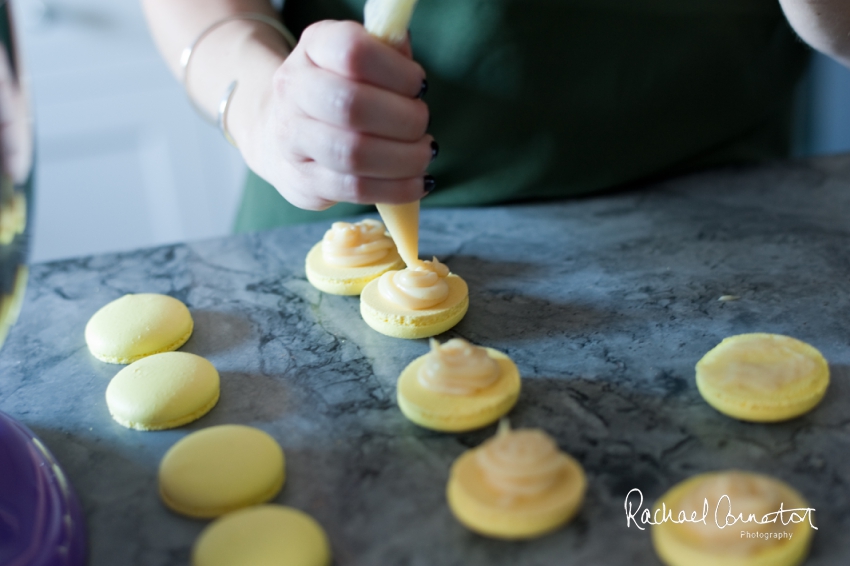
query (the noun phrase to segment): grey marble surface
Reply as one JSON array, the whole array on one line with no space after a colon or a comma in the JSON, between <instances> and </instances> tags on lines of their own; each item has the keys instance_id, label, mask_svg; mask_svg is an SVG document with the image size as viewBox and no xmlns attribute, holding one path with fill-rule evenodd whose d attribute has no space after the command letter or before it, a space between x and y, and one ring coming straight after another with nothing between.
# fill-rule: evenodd
<instances>
[{"instance_id":1,"label":"grey marble surface","mask_svg":"<svg viewBox=\"0 0 850 566\"><path fill-rule=\"evenodd\" d=\"M590 485L584 508L572 525L542 539L518 544L488 540L464 530L451 516L443 495L450 465L459 454L492 435L495 427L460 435L431 433L406 421L395 405L395 381L403 366L428 350L426 341L403 341L376 334L360 319L357 298L322 295L306 282L302 260L328 226L311 225L256 234L33 266L22 315L0 354L0 409L21 420L44 439L67 471L82 500L88 520L91 566L167 566L187 564L194 539L207 523L180 517L164 509L157 496L156 473L160 458L174 442L194 430L222 423L244 423L268 431L282 444L288 459L288 481L276 501L308 511L328 530L337 566L657 564L648 533L626 525L623 503L628 490L639 487L650 500L684 478L702 471L737 468L767 472L792 484L810 500L819 526L808 565L850 563L850 198L850 155L815 161L709 172L660 183L641 191L555 204L423 212L421 254L436 255L470 283L470 313L443 338L458 336L507 352L516 362L524 379L521 399L511 414L513 425L543 427L586 468ZM103 397L108 381L122 367L99 362L87 352L82 329L100 306L128 292L160 292L184 300L196 320L195 333L183 349L209 358L222 374L222 400L205 418L178 430L146 433L125 429L110 419ZM725 336L756 331L790 334L817 346L831 363L832 382L825 400L811 414L784 424L760 425L737 422L715 412L700 399L694 383L694 363ZM738 302L718 302L724 294L738 295Z\"/></svg>"}]
</instances>

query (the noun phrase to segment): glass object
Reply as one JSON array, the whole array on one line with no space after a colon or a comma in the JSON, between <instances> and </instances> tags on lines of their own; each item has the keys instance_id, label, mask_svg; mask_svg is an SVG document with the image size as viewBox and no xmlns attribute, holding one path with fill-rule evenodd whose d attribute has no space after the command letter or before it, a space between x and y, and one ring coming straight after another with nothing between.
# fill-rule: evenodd
<instances>
[{"instance_id":1,"label":"glass object","mask_svg":"<svg viewBox=\"0 0 850 566\"><path fill-rule=\"evenodd\" d=\"M29 246L33 175L33 145L30 100L20 55L11 2L0 0L0 348L10 328L17 318L25 290L28 272L25 263Z\"/></svg>"}]
</instances>

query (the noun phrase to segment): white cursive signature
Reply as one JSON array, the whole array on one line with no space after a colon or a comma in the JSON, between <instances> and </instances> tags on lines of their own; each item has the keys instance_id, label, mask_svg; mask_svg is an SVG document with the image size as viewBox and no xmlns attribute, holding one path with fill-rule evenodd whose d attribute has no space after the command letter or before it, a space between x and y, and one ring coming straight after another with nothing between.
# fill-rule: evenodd
<instances>
[{"instance_id":1,"label":"white cursive signature","mask_svg":"<svg viewBox=\"0 0 850 566\"><path fill-rule=\"evenodd\" d=\"M644 525L658 525L669 521L676 524L701 522L705 525L709 512L709 503L705 497L701 516L695 510L689 515L684 511L680 511L674 518L673 509L666 509L666 503L662 502L660 507L651 512L648 508L641 511L644 499L640 489L634 488L628 492L624 502L624 506L628 528L633 523L641 530L645 529ZM778 511L766 514L759 518L754 514L750 514L745 518L743 513L733 514L731 500L725 493L718 500L714 513L714 521L718 528L722 529L738 523L749 523L764 524L780 522L784 525L801 523L807 520L812 529L818 530L811 521L814 508L806 508L784 509L782 502ZM636 509L633 507L632 496L636 493L639 498Z\"/></svg>"}]
</instances>

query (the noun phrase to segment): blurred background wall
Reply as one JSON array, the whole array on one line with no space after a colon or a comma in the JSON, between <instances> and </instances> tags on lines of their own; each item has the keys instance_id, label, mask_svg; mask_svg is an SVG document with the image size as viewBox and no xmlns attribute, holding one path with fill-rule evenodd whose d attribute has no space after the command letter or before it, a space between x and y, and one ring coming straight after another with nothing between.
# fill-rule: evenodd
<instances>
[{"instance_id":1,"label":"blurred background wall","mask_svg":"<svg viewBox=\"0 0 850 566\"><path fill-rule=\"evenodd\" d=\"M16 0L23 54L29 75L35 118L36 142L36 199L31 261L35 262L222 235L229 233L245 170L238 152L212 127L195 115L180 85L172 77L159 56L148 33L138 0Z\"/></svg>"},{"instance_id":2,"label":"blurred background wall","mask_svg":"<svg viewBox=\"0 0 850 566\"><path fill-rule=\"evenodd\" d=\"M35 262L225 235L230 231L245 171L238 153L223 140L218 132L195 115L178 83L171 77L150 39L138 0L17 0L24 56L29 72L36 119L36 200L34 238L31 260ZM850 151L850 71L817 54L800 89L796 151L797 156Z\"/></svg>"}]
</instances>

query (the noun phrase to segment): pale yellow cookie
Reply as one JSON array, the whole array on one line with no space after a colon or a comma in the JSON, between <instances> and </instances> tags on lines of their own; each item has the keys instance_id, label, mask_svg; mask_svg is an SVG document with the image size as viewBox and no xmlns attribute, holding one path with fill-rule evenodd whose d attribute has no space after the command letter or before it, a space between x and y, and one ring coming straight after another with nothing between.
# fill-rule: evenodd
<instances>
[{"instance_id":1,"label":"pale yellow cookie","mask_svg":"<svg viewBox=\"0 0 850 566\"><path fill-rule=\"evenodd\" d=\"M559 449L552 439L543 431L536 429L521 429L512 432L504 420L498 434L477 448L465 452L453 463L447 488L447 496L450 509L458 520L470 529L483 535L505 539L525 539L537 537L557 529L572 519L580 509L586 489L585 473L579 463Z\"/></svg>"},{"instance_id":2,"label":"pale yellow cookie","mask_svg":"<svg viewBox=\"0 0 850 566\"><path fill-rule=\"evenodd\" d=\"M660 559L669 566L796 566L805 560L814 533L812 511L805 511L809 506L800 494L785 483L766 475L739 471L722 471L702 474L691 478L673 487L655 503L653 515L658 524L651 527L653 545ZM792 515L791 509L799 510Z\"/></svg>"},{"instance_id":3,"label":"pale yellow cookie","mask_svg":"<svg viewBox=\"0 0 850 566\"><path fill-rule=\"evenodd\" d=\"M165 352L143 358L122 369L110 382L106 391L107 406L114 420L126 427L141 430L161 430L177 427L196 420L211 410L219 399L220 381L218 372L208 360L194 354L182 352Z\"/></svg>"},{"instance_id":4,"label":"pale yellow cookie","mask_svg":"<svg viewBox=\"0 0 850 566\"><path fill-rule=\"evenodd\" d=\"M229 513L210 524L197 539L192 554L192 566L329 566L331 559L331 552L327 537L321 526L310 516L294 508L277 505L261 505Z\"/></svg>"},{"instance_id":5,"label":"pale yellow cookie","mask_svg":"<svg viewBox=\"0 0 850 566\"><path fill-rule=\"evenodd\" d=\"M451 272L435 258L430 261L420 261L413 267L398 271L390 271L368 284L361 293L361 314L365 322L376 331L389 336L408 339L425 338L445 332L456 325L467 312L469 304L467 283L461 278Z\"/></svg>"},{"instance_id":6,"label":"pale yellow cookie","mask_svg":"<svg viewBox=\"0 0 850 566\"><path fill-rule=\"evenodd\" d=\"M128 294L105 305L92 316L85 328L85 338L90 352L97 358L107 363L128 364L152 354L176 350L188 340L193 330L193 321L189 310L181 301L165 295L146 294Z\"/></svg>"},{"instance_id":7,"label":"pale yellow cookie","mask_svg":"<svg viewBox=\"0 0 850 566\"><path fill-rule=\"evenodd\" d=\"M414 360L402 372L397 383L397 400L402 413L414 423L429 429L450 432L461 432L483 427L496 421L503 416L515 405L520 393L520 378L518 369L508 356L493 349L474 346L462 339L453 339L442 345L432 338L431 352Z\"/></svg>"},{"instance_id":8,"label":"pale yellow cookie","mask_svg":"<svg viewBox=\"0 0 850 566\"><path fill-rule=\"evenodd\" d=\"M821 401L829 385L829 367L820 352L808 344L787 336L761 333L755 333L728 337L705 355L696 365L696 384L703 398L713 407L724 414L745 421L772 422L790 419L806 413Z\"/></svg>"},{"instance_id":9,"label":"pale yellow cookie","mask_svg":"<svg viewBox=\"0 0 850 566\"><path fill-rule=\"evenodd\" d=\"M268 501L275 497L282 487L285 479L285 463L283 451L273 437L258 429L240 425L221 425L194 432L176 443L163 457L159 470L159 486L161 498L168 507L181 514L202 518L216 517L234 510Z\"/></svg>"},{"instance_id":10,"label":"pale yellow cookie","mask_svg":"<svg viewBox=\"0 0 850 566\"><path fill-rule=\"evenodd\" d=\"M368 219L355 223L335 222L325 235L308 253L305 264L306 275L311 284L323 292L339 295L359 295L366 284L388 271L402 268L404 265L392 240L386 233L384 225L375 220Z\"/></svg>"}]
</instances>

